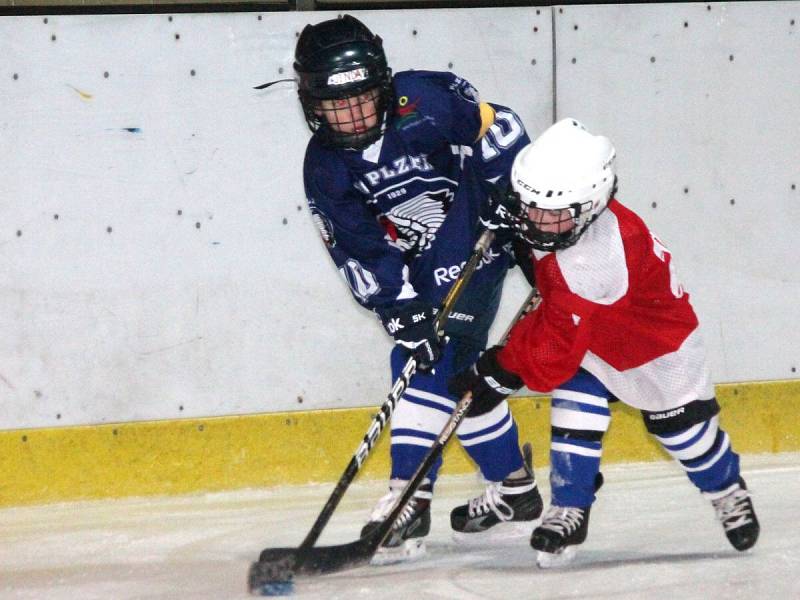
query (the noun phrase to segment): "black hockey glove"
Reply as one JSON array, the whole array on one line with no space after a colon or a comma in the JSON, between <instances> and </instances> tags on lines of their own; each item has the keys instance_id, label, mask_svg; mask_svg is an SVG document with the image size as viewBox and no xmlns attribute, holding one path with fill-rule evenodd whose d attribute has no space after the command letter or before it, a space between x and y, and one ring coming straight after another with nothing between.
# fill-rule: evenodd
<instances>
[{"instance_id":1,"label":"black hockey glove","mask_svg":"<svg viewBox=\"0 0 800 600\"><path fill-rule=\"evenodd\" d=\"M486 229L497 232L502 231L510 231L513 227L511 216L518 206L518 201L511 197L508 193L508 186L501 186L493 185L482 212L479 218L481 225Z\"/></svg>"},{"instance_id":2,"label":"black hockey glove","mask_svg":"<svg viewBox=\"0 0 800 600\"><path fill-rule=\"evenodd\" d=\"M448 382L448 391L459 399L468 392L472 392L472 403L467 413L468 417L478 416L489 412L496 407L511 394L523 385L523 381L515 374L505 370L500 365L497 359L497 354L502 347L495 346L485 351L474 365L452 377Z\"/></svg>"},{"instance_id":3,"label":"black hockey glove","mask_svg":"<svg viewBox=\"0 0 800 600\"><path fill-rule=\"evenodd\" d=\"M422 371L428 371L440 357L445 340L440 338L435 330L435 316L432 306L424 302L418 301L411 301L398 308L387 311L383 316L383 324L388 333L394 338L395 344L401 346L409 355L413 355L417 361L417 368Z\"/></svg>"}]
</instances>

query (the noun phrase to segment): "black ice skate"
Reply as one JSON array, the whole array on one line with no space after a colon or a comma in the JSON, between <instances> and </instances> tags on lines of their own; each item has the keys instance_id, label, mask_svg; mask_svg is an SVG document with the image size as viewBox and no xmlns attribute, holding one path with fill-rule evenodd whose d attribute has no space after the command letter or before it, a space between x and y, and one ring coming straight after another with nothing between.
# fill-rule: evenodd
<instances>
[{"instance_id":1,"label":"black ice skate","mask_svg":"<svg viewBox=\"0 0 800 600\"><path fill-rule=\"evenodd\" d=\"M526 476L518 479L506 479L501 482L490 483L483 495L472 499L466 504L457 507L451 511L451 526L459 541L469 541L469 536L460 536L460 534L471 534L483 532L501 523L514 523L523 524L522 534L527 535L530 530L530 522L540 517L543 507L543 502L532 469L532 452L530 444L526 443L523 448L523 453ZM514 537L521 532L512 529L504 532L504 537Z\"/></svg>"},{"instance_id":2,"label":"black ice skate","mask_svg":"<svg viewBox=\"0 0 800 600\"><path fill-rule=\"evenodd\" d=\"M736 484L720 492L703 494L711 500L716 512L717 517L723 526L726 535L732 546L739 551L744 551L753 547L758 539L760 528L749 493L743 479L740 477Z\"/></svg>"},{"instance_id":3,"label":"black ice skate","mask_svg":"<svg viewBox=\"0 0 800 600\"><path fill-rule=\"evenodd\" d=\"M426 551L425 538L429 534L431 524L430 507L432 496L432 485L426 479L402 511L393 526L391 532L382 546L378 548L370 563L374 565L382 565L416 559L424 555ZM370 515L370 519L361 531L362 539L384 521L393 508L407 482L400 480L391 480L389 493L380 499Z\"/></svg>"},{"instance_id":4,"label":"black ice skate","mask_svg":"<svg viewBox=\"0 0 800 600\"><path fill-rule=\"evenodd\" d=\"M525 478L489 483L483 495L472 499L466 504L453 509L450 516L452 529L456 532L469 534L483 532L503 522L530 522L538 518L542 513L543 503L534 475L529 471Z\"/></svg>"},{"instance_id":5,"label":"black ice skate","mask_svg":"<svg viewBox=\"0 0 800 600\"><path fill-rule=\"evenodd\" d=\"M535 529L531 537L531 546L538 551L537 564L540 568L549 568L562 566L571 562L575 555L577 546L584 542L587 537L590 507L581 508L571 507L550 506L542 520L540 526Z\"/></svg>"}]
</instances>

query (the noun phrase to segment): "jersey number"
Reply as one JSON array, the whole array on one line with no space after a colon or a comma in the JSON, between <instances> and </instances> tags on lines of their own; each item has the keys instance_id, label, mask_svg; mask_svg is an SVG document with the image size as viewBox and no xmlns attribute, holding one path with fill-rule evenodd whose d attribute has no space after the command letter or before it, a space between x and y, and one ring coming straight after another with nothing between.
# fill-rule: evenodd
<instances>
[{"instance_id":1,"label":"jersey number","mask_svg":"<svg viewBox=\"0 0 800 600\"><path fill-rule=\"evenodd\" d=\"M524 128L515 115L507 111L500 110L495 114L495 121L488 129L482 140L481 144L483 159L486 161L492 160L500 154L502 150L507 149L515 143L524 132Z\"/></svg>"},{"instance_id":2,"label":"jersey number","mask_svg":"<svg viewBox=\"0 0 800 600\"><path fill-rule=\"evenodd\" d=\"M681 298L685 293L683 286L678 280L676 270L671 259L672 255L666 247L652 232L651 235L653 242L653 250L658 259L668 264L668 266L670 277L670 288L673 295L677 298Z\"/></svg>"},{"instance_id":3,"label":"jersey number","mask_svg":"<svg viewBox=\"0 0 800 600\"><path fill-rule=\"evenodd\" d=\"M354 296L362 302L366 302L368 298L380 291L380 286L374 274L370 271L366 269L357 261L351 258L346 261L339 269L347 282Z\"/></svg>"}]
</instances>

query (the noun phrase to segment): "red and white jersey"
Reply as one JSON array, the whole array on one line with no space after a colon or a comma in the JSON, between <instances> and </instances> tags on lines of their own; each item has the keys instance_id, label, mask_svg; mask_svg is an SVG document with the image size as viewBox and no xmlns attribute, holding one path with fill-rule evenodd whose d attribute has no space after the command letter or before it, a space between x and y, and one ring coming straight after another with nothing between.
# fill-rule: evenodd
<instances>
[{"instance_id":1,"label":"red and white jersey","mask_svg":"<svg viewBox=\"0 0 800 600\"><path fill-rule=\"evenodd\" d=\"M704 347L698 331L698 320L689 301L689 296L677 280L669 251L650 231L640 217L613 198L608 207L585 231L574 246L554 252L534 251L532 257L537 285L542 298L539 308L525 317L513 328L507 345L499 354L499 362L505 368L518 374L531 390L548 392L565 382L581 367L598 377L613 394L625 403L644 410L658 411L677 407L694 400L713 398L714 392L706 364Z\"/></svg>"}]
</instances>

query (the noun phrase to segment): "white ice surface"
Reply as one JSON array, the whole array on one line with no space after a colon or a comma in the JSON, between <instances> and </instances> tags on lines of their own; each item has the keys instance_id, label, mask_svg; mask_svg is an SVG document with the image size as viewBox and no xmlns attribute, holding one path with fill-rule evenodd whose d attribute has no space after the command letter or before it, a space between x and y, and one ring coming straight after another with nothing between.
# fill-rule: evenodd
<instances>
[{"instance_id":1,"label":"white ice surface","mask_svg":"<svg viewBox=\"0 0 800 600\"><path fill-rule=\"evenodd\" d=\"M355 599L551 599L584 598L704 600L742 598L765 600L800 598L800 454L743 456L743 471L753 495L763 532L753 552L737 553L728 544L709 504L695 491L675 465L667 463L605 467L606 483L592 511L590 533L572 566L560 571L539 571L525 537L493 544L457 544L451 537L447 516L452 507L482 490L474 476L443 477L437 485L427 557L418 562L386 567L367 567L297 582L294 598ZM87 502L0 510L0 599L90 600L167 599L217 600L247 598L245 583L247 568L263 546L293 546L300 543L332 488L331 484L168 498ZM365 516L386 485L382 481L353 484L320 542L341 543L355 539ZM537 472L547 501L546 471Z\"/></svg>"}]
</instances>

